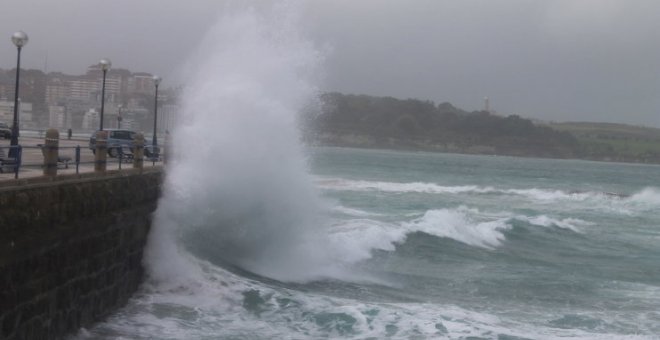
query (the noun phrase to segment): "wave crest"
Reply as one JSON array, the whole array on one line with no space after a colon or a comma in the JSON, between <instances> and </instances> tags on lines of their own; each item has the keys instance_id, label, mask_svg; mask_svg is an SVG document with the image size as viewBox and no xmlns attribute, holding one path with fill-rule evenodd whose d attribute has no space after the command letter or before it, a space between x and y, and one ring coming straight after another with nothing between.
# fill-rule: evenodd
<instances>
[{"instance_id":1,"label":"wave crest","mask_svg":"<svg viewBox=\"0 0 660 340\"><path fill-rule=\"evenodd\" d=\"M628 201L635 203L647 204L656 206L660 205L660 189L653 187L647 187L639 192L634 194L628 198Z\"/></svg>"},{"instance_id":2,"label":"wave crest","mask_svg":"<svg viewBox=\"0 0 660 340\"><path fill-rule=\"evenodd\" d=\"M420 182L396 182L352 180L337 178L317 178L316 183L319 188L327 190L360 191L373 191L395 193L455 194L493 194L521 196L535 200L547 202L554 201L587 201L591 200L606 201L612 201L626 203L651 204L660 204L660 189L652 187L645 188L638 192L631 195L621 193L602 191L569 191L537 188L511 189L498 188L491 186L465 185L453 186L445 186L434 183Z\"/></svg>"},{"instance_id":3,"label":"wave crest","mask_svg":"<svg viewBox=\"0 0 660 340\"><path fill-rule=\"evenodd\" d=\"M508 212L488 213L477 209L462 206L452 209L437 209L426 211L423 215L403 223L390 223L363 218L354 219L340 222L331 227L331 232L329 236L330 248L334 250L337 262L353 263L371 258L373 250L395 251L397 245L405 242L410 234L419 232L436 237L450 239L467 245L489 250L499 247L506 241L506 232L512 229L514 221L520 221L532 226L547 228L557 228L571 231L577 233L582 233L580 227L591 225L589 222L573 218L558 219L544 215L531 216L519 215Z\"/></svg>"}]
</instances>

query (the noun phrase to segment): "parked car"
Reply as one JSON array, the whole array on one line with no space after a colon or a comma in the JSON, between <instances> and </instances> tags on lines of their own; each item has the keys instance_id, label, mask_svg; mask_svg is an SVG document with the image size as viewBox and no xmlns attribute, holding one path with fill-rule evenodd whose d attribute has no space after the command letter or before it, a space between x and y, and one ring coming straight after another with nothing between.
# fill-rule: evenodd
<instances>
[{"instance_id":1,"label":"parked car","mask_svg":"<svg viewBox=\"0 0 660 340\"><path fill-rule=\"evenodd\" d=\"M131 130L111 129L103 129L108 133L107 146L107 152L110 157L118 157L121 148L122 153L127 154L132 153L131 149L133 146L134 139L136 132ZM98 130L91 134L89 143L89 147L94 154L96 150L96 136L99 131Z\"/></svg>"},{"instance_id":2,"label":"parked car","mask_svg":"<svg viewBox=\"0 0 660 340\"><path fill-rule=\"evenodd\" d=\"M12 131L10 127L5 123L0 122L0 136L6 139L10 139L12 135Z\"/></svg>"}]
</instances>

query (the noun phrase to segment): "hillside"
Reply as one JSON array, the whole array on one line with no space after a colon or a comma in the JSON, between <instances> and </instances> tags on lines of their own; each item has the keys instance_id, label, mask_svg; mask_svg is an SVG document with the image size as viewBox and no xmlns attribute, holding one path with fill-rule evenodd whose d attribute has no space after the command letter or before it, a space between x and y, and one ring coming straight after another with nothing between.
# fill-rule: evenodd
<instances>
[{"instance_id":1,"label":"hillside","mask_svg":"<svg viewBox=\"0 0 660 340\"><path fill-rule=\"evenodd\" d=\"M377 97L362 95L346 95L338 93L327 93L322 96L322 111L309 124L313 133L308 137L319 144L374 148L406 149L475 154L491 154L536 157L577 158L580 150L578 141L569 133L556 130L546 126L535 125L530 120L514 115L506 117L497 116L484 111L467 112L447 103L436 105L432 102L413 99L402 100L390 97Z\"/></svg>"},{"instance_id":2,"label":"hillside","mask_svg":"<svg viewBox=\"0 0 660 340\"><path fill-rule=\"evenodd\" d=\"M565 131L576 137L582 147L581 153L583 158L601 160L607 160L631 162L639 162L660 163L660 129L622 124L582 122L566 122L564 123L548 123L547 126L559 131Z\"/></svg>"},{"instance_id":3,"label":"hillside","mask_svg":"<svg viewBox=\"0 0 660 340\"><path fill-rule=\"evenodd\" d=\"M435 104L429 101L360 95L349 95L337 93L322 94L322 106L319 113L306 122L307 140L315 144L339 146L416 150L473 154L484 154L555 158L575 158L610 161L660 163L660 129L637 127L619 124L599 123L536 123L515 115L503 117L484 111L467 112L447 103Z\"/></svg>"}]
</instances>

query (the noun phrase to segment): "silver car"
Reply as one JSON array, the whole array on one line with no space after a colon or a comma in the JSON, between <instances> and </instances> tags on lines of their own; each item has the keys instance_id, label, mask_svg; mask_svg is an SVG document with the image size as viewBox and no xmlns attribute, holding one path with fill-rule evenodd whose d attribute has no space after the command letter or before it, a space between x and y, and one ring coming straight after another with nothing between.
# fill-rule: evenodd
<instances>
[{"instance_id":1,"label":"silver car","mask_svg":"<svg viewBox=\"0 0 660 340\"><path fill-rule=\"evenodd\" d=\"M103 129L108 133L107 146L107 151L109 156L113 157L117 157L120 153L127 154L132 154L131 150L134 144L134 138L137 132L129 130L113 129ZM96 136L99 131L98 129L91 135L89 144L89 148L95 153L96 149Z\"/></svg>"}]
</instances>

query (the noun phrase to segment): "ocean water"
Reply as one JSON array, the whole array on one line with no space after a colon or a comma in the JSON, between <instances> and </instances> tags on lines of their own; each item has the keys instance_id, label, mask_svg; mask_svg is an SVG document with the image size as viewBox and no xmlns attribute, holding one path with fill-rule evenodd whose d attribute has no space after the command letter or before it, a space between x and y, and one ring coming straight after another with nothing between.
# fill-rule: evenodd
<instances>
[{"instance_id":1,"label":"ocean water","mask_svg":"<svg viewBox=\"0 0 660 340\"><path fill-rule=\"evenodd\" d=\"M300 144L299 115L317 108L318 84L322 79L324 53L306 38L299 27L300 5L294 1L253 7L228 7L191 57L179 124L172 134L174 148L145 254L146 281L127 306L92 328L79 330L74 339L317 339L321 338L386 339L657 339L660 332L660 187L660 166L331 148L310 148Z\"/></svg>"},{"instance_id":2,"label":"ocean water","mask_svg":"<svg viewBox=\"0 0 660 340\"><path fill-rule=\"evenodd\" d=\"M551 160L331 148L308 149L314 185L328 210L324 215L326 248L333 247L334 267L319 268L312 277L296 276L293 281L272 278L247 270L217 248L223 245L215 233L198 229L188 232L181 255L192 271L174 285L148 281L130 304L103 323L80 333L80 338L133 339L253 339L364 338L443 339L656 339L660 333L660 215L656 210L660 202L660 167L564 160Z\"/></svg>"}]
</instances>

